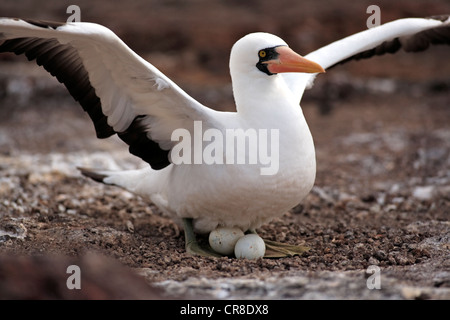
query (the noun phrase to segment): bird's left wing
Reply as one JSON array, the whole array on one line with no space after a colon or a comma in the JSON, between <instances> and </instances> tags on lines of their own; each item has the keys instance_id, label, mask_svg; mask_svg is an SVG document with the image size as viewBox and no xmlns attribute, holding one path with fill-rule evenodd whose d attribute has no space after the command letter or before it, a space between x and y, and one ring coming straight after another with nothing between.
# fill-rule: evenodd
<instances>
[{"instance_id":1,"label":"bird's left wing","mask_svg":"<svg viewBox=\"0 0 450 320\"><path fill-rule=\"evenodd\" d=\"M192 130L194 120L202 121L204 126L214 126L215 117L218 112L204 106L192 98L161 72L134 52L108 28L92 23L61 23L14 19L10 18L0 18L0 52L13 52L17 54L25 54L29 60L34 60L64 84L72 95L90 116L95 126L97 137L104 138L116 134L129 145L130 152L146 161L155 169L161 169L170 164L168 155L175 142L170 140L173 130L180 128Z\"/></svg>"},{"instance_id":2,"label":"bird's left wing","mask_svg":"<svg viewBox=\"0 0 450 320\"><path fill-rule=\"evenodd\" d=\"M306 55L305 58L313 61L321 65L324 69L328 69L338 64L360 59L369 58L375 55L381 55L387 53L395 53L401 48L407 52L417 52L427 49L430 45L445 44L450 45L450 15L443 15L427 18L409 18L396 20L352 35L332 43ZM298 100L300 102L304 89L311 85L316 75L305 74L285 73L283 76L291 90Z\"/></svg>"}]
</instances>

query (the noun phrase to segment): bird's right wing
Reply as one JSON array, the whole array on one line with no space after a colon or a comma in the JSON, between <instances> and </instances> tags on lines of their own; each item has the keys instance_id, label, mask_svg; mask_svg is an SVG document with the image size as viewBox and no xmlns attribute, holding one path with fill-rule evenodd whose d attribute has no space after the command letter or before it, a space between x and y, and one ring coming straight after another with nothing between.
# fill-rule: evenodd
<instances>
[{"instance_id":1,"label":"bird's right wing","mask_svg":"<svg viewBox=\"0 0 450 320\"><path fill-rule=\"evenodd\" d=\"M407 52L417 52L427 49L430 45L445 44L450 45L450 15L444 15L427 18L409 18L396 20L352 35L332 43L308 54L304 57L321 65L324 69L328 69L338 64L344 63L353 60L363 59L387 53L395 53L401 48ZM311 86L316 75L305 74L287 73L282 75L299 102L300 102L304 89Z\"/></svg>"},{"instance_id":2,"label":"bird's right wing","mask_svg":"<svg viewBox=\"0 0 450 320\"><path fill-rule=\"evenodd\" d=\"M171 140L171 134L177 129L193 130L194 120L202 121L204 127L215 126L216 116L218 112L204 106L191 97L160 71L133 51L109 29L97 24L80 22L74 23L63 23L25 20L10 18L0 18L0 52L13 52L17 54L25 54L29 60L35 60L67 87L70 93L82 106L92 119L98 138L104 138L117 134L129 147L130 153L139 157L150 164L155 169L161 169L170 164L169 151L177 143Z\"/></svg>"}]
</instances>

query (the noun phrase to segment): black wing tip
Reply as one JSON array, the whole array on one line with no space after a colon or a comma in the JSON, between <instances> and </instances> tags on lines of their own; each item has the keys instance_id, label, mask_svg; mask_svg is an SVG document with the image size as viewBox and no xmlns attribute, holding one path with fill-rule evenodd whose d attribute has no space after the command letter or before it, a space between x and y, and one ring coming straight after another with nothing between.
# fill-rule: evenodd
<instances>
[{"instance_id":1,"label":"black wing tip","mask_svg":"<svg viewBox=\"0 0 450 320\"><path fill-rule=\"evenodd\" d=\"M425 18L429 19L436 20L443 22L445 22L450 19L450 14L444 14L440 15L435 15L427 17Z\"/></svg>"},{"instance_id":2,"label":"black wing tip","mask_svg":"<svg viewBox=\"0 0 450 320\"><path fill-rule=\"evenodd\" d=\"M77 168L81 173L83 175L90 178L95 181L103 183L105 178L107 177L107 175L96 172L91 169L86 168L82 167L77 167Z\"/></svg>"},{"instance_id":3,"label":"black wing tip","mask_svg":"<svg viewBox=\"0 0 450 320\"><path fill-rule=\"evenodd\" d=\"M29 18L6 17L0 17L0 19L18 21L23 21L32 25L43 28L48 29L46 28L56 29L66 24L65 22L52 21L48 20L41 20Z\"/></svg>"},{"instance_id":4,"label":"black wing tip","mask_svg":"<svg viewBox=\"0 0 450 320\"><path fill-rule=\"evenodd\" d=\"M326 69L330 69L338 65L346 63L350 61L370 58L377 55L381 55L389 53L392 54L397 52L401 48L406 52L418 52L423 51L430 47L430 45L436 45L445 44L450 45L450 14L443 14L441 15L436 15L423 18L421 19L428 19L442 22L441 25L419 32L414 35L405 37L397 37L390 40L386 41L375 47L358 53L335 64Z\"/></svg>"},{"instance_id":5,"label":"black wing tip","mask_svg":"<svg viewBox=\"0 0 450 320\"><path fill-rule=\"evenodd\" d=\"M66 23L61 22L49 21L44 20L26 19L21 19L24 21L35 26L43 28L49 28L54 29L56 30L57 28L62 26L66 24ZM20 19L14 18L18 20Z\"/></svg>"}]
</instances>

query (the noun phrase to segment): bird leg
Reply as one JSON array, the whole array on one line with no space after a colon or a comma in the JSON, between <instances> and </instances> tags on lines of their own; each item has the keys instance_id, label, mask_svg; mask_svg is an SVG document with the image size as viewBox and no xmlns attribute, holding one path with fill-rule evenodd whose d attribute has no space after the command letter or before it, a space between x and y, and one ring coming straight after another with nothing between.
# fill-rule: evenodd
<instances>
[{"instance_id":1,"label":"bird leg","mask_svg":"<svg viewBox=\"0 0 450 320\"><path fill-rule=\"evenodd\" d=\"M192 218L182 218L183 223L185 236L185 248L187 253L193 255L205 256L210 257L221 257L223 256L215 252L207 246L202 247L198 242L195 234L193 228Z\"/></svg>"},{"instance_id":2,"label":"bird leg","mask_svg":"<svg viewBox=\"0 0 450 320\"><path fill-rule=\"evenodd\" d=\"M284 244L279 242L263 239L265 243L266 247L264 258L276 258L291 257L296 255L300 255L305 252L311 249L305 246L295 245ZM257 234L256 230L248 230L249 233Z\"/></svg>"}]
</instances>

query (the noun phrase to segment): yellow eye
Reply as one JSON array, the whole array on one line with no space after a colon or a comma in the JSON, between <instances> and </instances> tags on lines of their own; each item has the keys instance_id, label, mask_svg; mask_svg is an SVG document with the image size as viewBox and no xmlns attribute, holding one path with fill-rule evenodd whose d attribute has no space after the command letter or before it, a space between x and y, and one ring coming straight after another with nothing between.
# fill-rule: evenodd
<instances>
[{"instance_id":1,"label":"yellow eye","mask_svg":"<svg viewBox=\"0 0 450 320\"><path fill-rule=\"evenodd\" d=\"M266 51L264 50L260 50L259 53L259 57L262 58L266 57Z\"/></svg>"}]
</instances>

